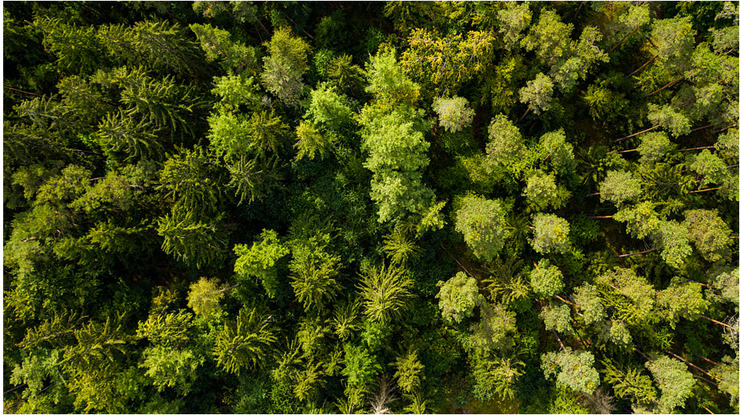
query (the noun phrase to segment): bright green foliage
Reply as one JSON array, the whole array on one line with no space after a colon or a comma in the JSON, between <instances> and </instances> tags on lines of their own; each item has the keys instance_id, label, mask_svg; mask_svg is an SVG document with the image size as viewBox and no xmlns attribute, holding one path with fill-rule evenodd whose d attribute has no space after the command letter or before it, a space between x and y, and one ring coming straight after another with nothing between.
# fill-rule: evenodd
<instances>
[{"instance_id":1,"label":"bright green foliage","mask_svg":"<svg viewBox=\"0 0 740 415\"><path fill-rule=\"evenodd\" d=\"M220 61L221 65L226 69L231 69L238 74L249 67L253 69L257 67L257 62L256 49L249 47L238 41L231 41L231 35L227 31L213 27L209 24L192 24L188 27L195 33L208 61Z\"/></svg>"},{"instance_id":2,"label":"bright green foliage","mask_svg":"<svg viewBox=\"0 0 740 415\"><path fill-rule=\"evenodd\" d=\"M420 252L418 245L401 226L397 226L391 233L383 237L384 242L383 249L391 258L391 264L405 266L408 260L415 259L419 256Z\"/></svg>"},{"instance_id":3,"label":"bright green foliage","mask_svg":"<svg viewBox=\"0 0 740 415\"><path fill-rule=\"evenodd\" d=\"M502 204L497 200L490 200L474 196L468 196L463 199L455 219L455 229L463 235L467 244L479 258L489 261L496 257L503 246L504 240L510 231L506 227L506 219Z\"/></svg>"},{"instance_id":4,"label":"bright green foliage","mask_svg":"<svg viewBox=\"0 0 740 415\"><path fill-rule=\"evenodd\" d=\"M575 288L574 301L579 310L583 313L584 322L587 324L597 323L604 320L605 316L605 310L600 297L599 296L597 287L587 283Z\"/></svg>"},{"instance_id":5,"label":"bright green foliage","mask_svg":"<svg viewBox=\"0 0 740 415\"><path fill-rule=\"evenodd\" d=\"M733 301L736 305L740 304L740 290L738 290L739 276L739 272L738 268L730 269L723 267L719 267L719 269L710 269L709 275L713 280L713 288L720 291L720 298L724 301Z\"/></svg>"},{"instance_id":6,"label":"bright green foliage","mask_svg":"<svg viewBox=\"0 0 740 415\"><path fill-rule=\"evenodd\" d=\"M685 318L689 320L694 320L698 319L700 315L706 311L708 305L702 294L701 286L696 283L688 282L680 278L674 278L669 287L657 293L657 304L663 311L663 315L670 324L674 326L679 318Z\"/></svg>"},{"instance_id":7,"label":"bright green foliage","mask_svg":"<svg viewBox=\"0 0 740 415\"><path fill-rule=\"evenodd\" d=\"M421 114L406 107L399 107L389 114L376 106L364 109L360 121L362 126L363 148L369 152L369 157L363 165L373 173L370 196L379 207L377 220L382 223L410 213L420 214L427 211L434 203L434 192L421 182L421 170L428 165L429 159L426 152L430 144L424 140L423 131L427 129L420 119Z\"/></svg>"},{"instance_id":8,"label":"bright green foliage","mask_svg":"<svg viewBox=\"0 0 740 415\"><path fill-rule=\"evenodd\" d=\"M539 59L548 66L558 59L565 56L568 52L570 47L570 35L573 28L573 24L568 24L562 23L557 13L551 9L544 9L541 13L538 21L530 29L527 35L522 39L521 44L527 51L534 51Z\"/></svg>"},{"instance_id":9,"label":"bright green foliage","mask_svg":"<svg viewBox=\"0 0 740 415\"><path fill-rule=\"evenodd\" d=\"M658 19L653 22L651 36L654 40L658 55L661 62L666 68L675 73L679 73L688 68L690 58L693 47L695 32L692 28L691 17L686 16L684 17L677 17L670 19Z\"/></svg>"},{"instance_id":10,"label":"bright green foliage","mask_svg":"<svg viewBox=\"0 0 740 415\"><path fill-rule=\"evenodd\" d=\"M408 39L409 45L400 58L403 69L415 79L423 80L439 95L454 95L463 83L482 71L486 67L493 48L494 37L491 32L473 31L468 31L465 37L461 34L450 34L442 38L436 31L431 33L425 29L413 29Z\"/></svg>"},{"instance_id":11,"label":"bright green foliage","mask_svg":"<svg viewBox=\"0 0 740 415\"><path fill-rule=\"evenodd\" d=\"M352 64L352 57L345 54L333 58L330 62L327 71L327 75L330 84L345 93L356 93L362 90L362 85L364 82L364 73L360 67Z\"/></svg>"},{"instance_id":12,"label":"bright green foliage","mask_svg":"<svg viewBox=\"0 0 740 415\"><path fill-rule=\"evenodd\" d=\"M640 160L641 163L654 163L660 160L667 152L671 148L671 143L667 136L664 132L650 132L641 136L641 143L638 149L641 157Z\"/></svg>"},{"instance_id":13,"label":"bright green foliage","mask_svg":"<svg viewBox=\"0 0 740 415\"><path fill-rule=\"evenodd\" d=\"M313 160L317 154L322 159L328 155L335 140L335 136L330 133L323 133L316 128L315 124L302 120L296 129L296 134L298 140L294 146L298 149L296 159L300 160L305 157Z\"/></svg>"},{"instance_id":14,"label":"bright green foliage","mask_svg":"<svg viewBox=\"0 0 740 415\"><path fill-rule=\"evenodd\" d=\"M139 326L137 332L137 338L146 339L152 344L170 348L179 348L186 344L189 340L189 334L188 332L193 325L192 318L192 314L184 310L180 310L176 313L160 314L150 314L147 320L143 322L139 321ZM214 303L208 301L214 297L209 298L207 294L201 295L200 299L193 297L194 302L191 308L195 305L198 309L200 314L204 313L208 313L207 309L213 310L218 308ZM203 285L211 285L211 282L201 283Z\"/></svg>"},{"instance_id":15,"label":"bright green foliage","mask_svg":"<svg viewBox=\"0 0 740 415\"><path fill-rule=\"evenodd\" d=\"M516 313L507 309L505 305L492 305L484 302L480 304L480 318L479 322L472 325L470 329L469 343L473 351L477 354L485 354L491 351L511 348L511 340L510 333L516 330Z\"/></svg>"},{"instance_id":16,"label":"bright green foliage","mask_svg":"<svg viewBox=\"0 0 740 415\"><path fill-rule=\"evenodd\" d=\"M334 329L334 333L342 340L346 340L356 331L361 327L357 322L361 306L361 301L345 301L335 307L334 315L331 320L331 325Z\"/></svg>"},{"instance_id":17,"label":"bright green foliage","mask_svg":"<svg viewBox=\"0 0 740 415\"><path fill-rule=\"evenodd\" d=\"M598 372L593 367L595 360L593 354L587 351L581 351L573 352L569 347L564 350L556 352L549 352L542 357L542 368L546 377L551 378L557 373L556 383L560 386L566 386L577 392L581 392L591 394L600 384L600 380Z\"/></svg>"},{"instance_id":18,"label":"bright green foliage","mask_svg":"<svg viewBox=\"0 0 740 415\"><path fill-rule=\"evenodd\" d=\"M657 399L657 392L649 376L643 373L642 369L635 367L631 367L625 370L618 367L608 359L602 361L605 367L604 374L604 380L611 385L616 397L623 398L627 398L641 405L647 405L653 402Z\"/></svg>"},{"instance_id":19,"label":"bright green foliage","mask_svg":"<svg viewBox=\"0 0 740 415\"><path fill-rule=\"evenodd\" d=\"M280 28L273 35L267 46L270 56L263 58L264 70L262 74L262 83L268 91L274 94L282 101L291 106L298 106L303 93L304 86L301 79L308 67L308 54L310 47L303 39L293 36L290 29Z\"/></svg>"},{"instance_id":20,"label":"bright green foliage","mask_svg":"<svg viewBox=\"0 0 740 415\"><path fill-rule=\"evenodd\" d=\"M439 97L435 98L432 105L432 109L438 114L440 125L450 132L457 132L461 131L467 127L472 123L475 114L474 110L468 107L468 102L466 98L456 96L451 98L443 98Z\"/></svg>"},{"instance_id":21,"label":"bright green foliage","mask_svg":"<svg viewBox=\"0 0 740 415\"><path fill-rule=\"evenodd\" d=\"M562 273L556 266L550 264L549 260L545 259L540 261L530 275L530 282L534 293L543 298L549 298L560 293L565 286Z\"/></svg>"},{"instance_id":22,"label":"bright green foliage","mask_svg":"<svg viewBox=\"0 0 740 415\"><path fill-rule=\"evenodd\" d=\"M196 221L191 214L183 215L177 212L160 218L157 233L164 238L162 249L165 253L172 255L177 259L199 268L216 260L222 253L226 242L214 223L210 222Z\"/></svg>"},{"instance_id":23,"label":"bright green foliage","mask_svg":"<svg viewBox=\"0 0 740 415\"><path fill-rule=\"evenodd\" d=\"M419 85L411 81L405 74L402 67L397 61L393 51L383 51L371 57L366 69L369 84L365 89L365 91L372 94L376 100L387 104L391 104L403 103L407 105L413 105L419 95Z\"/></svg>"},{"instance_id":24,"label":"bright green foliage","mask_svg":"<svg viewBox=\"0 0 740 415\"><path fill-rule=\"evenodd\" d=\"M261 101L261 94L259 94L259 86L256 82L254 77L248 76L245 71L238 75L228 75L220 77L216 76L212 81L216 84L210 92L219 97L220 101L217 107L232 111L236 111L242 106L256 109L260 107Z\"/></svg>"},{"instance_id":25,"label":"bright green foliage","mask_svg":"<svg viewBox=\"0 0 740 415\"><path fill-rule=\"evenodd\" d=\"M514 2L507 2L505 7L498 11L497 17L501 24L499 28L499 32L504 34L503 40L506 45L507 49L514 49L518 46L522 36L521 34L531 21L532 13L528 3L524 3L518 4Z\"/></svg>"},{"instance_id":26,"label":"bright green foliage","mask_svg":"<svg viewBox=\"0 0 740 415\"><path fill-rule=\"evenodd\" d=\"M17 408L19 413L35 413L45 411L50 412L54 409L54 405L59 404L65 396L66 392L61 373L57 370L60 358L58 350L45 351L25 358L21 364L15 366L10 377L10 384L20 386L24 384L28 386L22 392L23 403ZM44 386L48 379L52 380L49 389Z\"/></svg>"},{"instance_id":27,"label":"bright green foliage","mask_svg":"<svg viewBox=\"0 0 740 415\"><path fill-rule=\"evenodd\" d=\"M631 5L627 11L619 16L616 26L620 33L620 35L628 36L635 31L651 22L649 6L646 4L641 4L639 5Z\"/></svg>"},{"instance_id":28,"label":"bright green foliage","mask_svg":"<svg viewBox=\"0 0 740 415\"><path fill-rule=\"evenodd\" d=\"M704 149L701 153L688 163L690 168L703 177L702 184L708 184L713 183L718 184L722 182L724 177L727 173L727 168L720 158L709 150Z\"/></svg>"},{"instance_id":29,"label":"bright green foliage","mask_svg":"<svg viewBox=\"0 0 740 415\"><path fill-rule=\"evenodd\" d=\"M667 413L672 411L678 407L683 407L684 403L692 394L691 389L697 381L691 374L685 364L677 360L665 356L661 356L655 360L645 363L646 368L650 371L656 382L661 393L657 408L659 412Z\"/></svg>"},{"instance_id":30,"label":"bright green foliage","mask_svg":"<svg viewBox=\"0 0 740 415\"><path fill-rule=\"evenodd\" d=\"M566 141L566 136L563 129L549 132L540 136L540 145L549 155L548 159L551 163L557 173L561 175L570 171L575 167L575 163L573 151L573 145Z\"/></svg>"},{"instance_id":31,"label":"bright green foliage","mask_svg":"<svg viewBox=\"0 0 740 415\"><path fill-rule=\"evenodd\" d=\"M630 333L625 323L619 319L615 321L609 321L605 324L604 333L605 335L608 334L608 340L620 346L627 346L632 342L632 338Z\"/></svg>"},{"instance_id":32,"label":"bright green foliage","mask_svg":"<svg viewBox=\"0 0 740 415\"><path fill-rule=\"evenodd\" d=\"M337 94L333 88L323 85L317 89L311 92L311 99L309 107L305 118L309 118L319 125L329 130L338 131L344 126L352 123L351 119L352 111L348 106L344 97Z\"/></svg>"},{"instance_id":33,"label":"bright green foliage","mask_svg":"<svg viewBox=\"0 0 740 415\"><path fill-rule=\"evenodd\" d=\"M554 85L551 78L542 73L538 73L535 79L527 82L527 86L520 89L519 93L521 102L528 105L529 109L533 111L534 114L538 115L545 111L547 111L550 107Z\"/></svg>"},{"instance_id":34,"label":"bright green foliage","mask_svg":"<svg viewBox=\"0 0 740 415\"><path fill-rule=\"evenodd\" d=\"M534 238L529 241L534 250L541 254L552 253L565 253L570 247L570 243L568 237L570 230L568 222L564 219L552 214L537 213L533 216L532 221L534 229Z\"/></svg>"},{"instance_id":35,"label":"bright green foliage","mask_svg":"<svg viewBox=\"0 0 740 415\"><path fill-rule=\"evenodd\" d=\"M196 282L191 284L188 295L188 305L195 312L196 316L202 316L208 319L211 315L221 313L221 308L220 301L224 296L224 290L219 287L216 279L201 278Z\"/></svg>"},{"instance_id":36,"label":"bright green foliage","mask_svg":"<svg viewBox=\"0 0 740 415\"><path fill-rule=\"evenodd\" d=\"M277 340L274 332L278 329L270 324L271 316L266 316L253 309L241 308L235 322L227 322L222 331L218 333L213 351L217 364L229 373L236 373L243 367L254 367L262 364L269 351L268 347Z\"/></svg>"},{"instance_id":37,"label":"bright green foliage","mask_svg":"<svg viewBox=\"0 0 740 415\"><path fill-rule=\"evenodd\" d=\"M648 118L653 125L658 125L667 130L674 136L678 137L689 133L691 129L691 122L688 117L678 110L677 110L669 104L660 107L651 103L648 106Z\"/></svg>"},{"instance_id":38,"label":"bright green foliage","mask_svg":"<svg viewBox=\"0 0 740 415\"><path fill-rule=\"evenodd\" d=\"M640 197L642 192L640 180L627 171L621 170L609 170L605 179L599 185L601 202L608 201L612 202L619 208L624 202L637 200Z\"/></svg>"},{"instance_id":39,"label":"bright green foliage","mask_svg":"<svg viewBox=\"0 0 740 415\"><path fill-rule=\"evenodd\" d=\"M394 318L399 317L401 312L405 308L407 299L411 296L410 289L414 282L408 277L405 269L393 265L386 267L384 263L381 269L371 266L361 274L361 281L358 287L360 295L363 301L365 315L373 322L387 322Z\"/></svg>"},{"instance_id":40,"label":"bright green foliage","mask_svg":"<svg viewBox=\"0 0 740 415\"><path fill-rule=\"evenodd\" d=\"M197 379L196 370L205 360L202 356L196 356L192 350L188 349L177 349L160 346L156 346L145 349L143 353L143 360L139 363L139 367L146 369L145 374L152 379L154 385L160 393L167 387L174 387L180 394L185 395L190 391L192 384Z\"/></svg>"},{"instance_id":41,"label":"bright green foliage","mask_svg":"<svg viewBox=\"0 0 740 415\"><path fill-rule=\"evenodd\" d=\"M724 356L722 360L722 364L717 365L710 371L718 382L718 386L719 390L729 395L733 407L737 408L740 391L739 383L740 377L738 373L738 360L737 355L733 360L728 356Z\"/></svg>"},{"instance_id":42,"label":"bright green foliage","mask_svg":"<svg viewBox=\"0 0 740 415\"><path fill-rule=\"evenodd\" d=\"M347 377L347 381L349 385L361 388L368 384L382 368L378 362L376 356L369 353L367 349L362 346L356 346L346 342L344 345L345 359L345 367L341 373Z\"/></svg>"},{"instance_id":43,"label":"bright green foliage","mask_svg":"<svg viewBox=\"0 0 740 415\"><path fill-rule=\"evenodd\" d=\"M293 243L292 252L293 258L289 265L291 272L291 283L298 301L302 303L306 310L314 308L321 310L327 307L327 303L331 302L336 296L340 287L336 281L341 265L341 260L339 256L330 254L325 251L325 245L317 241L318 237L307 240L300 240Z\"/></svg>"},{"instance_id":44,"label":"bright green foliage","mask_svg":"<svg viewBox=\"0 0 740 415\"><path fill-rule=\"evenodd\" d=\"M595 278L595 282L600 285L613 288L619 294L624 296L630 300L634 310L635 314L642 315L649 313L654 307L656 300L656 294L653 286L642 276L637 276L633 270L629 268L616 268L616 269L605 272Z\"/></svg>"},{"instance_id":45,"label":"bright green foliage","mask_svg":"<svg viewBox=\"0 0 740 415\"><path fill-rule=\"evenodd\" d=\"M396 367L396 372L394 376L401 391L405 393L410 393L420 387L421 382L424 378L423 371L425 367L419 360L417 350L415 349L410 349L404 354L398 356L392 365Z\"/></svg>"},{"instance_id":46,"label":"bright green foliage","mask_svg":"<svg viewBox=\"0 0 740 415\"><path fill-rule=\"evenodd\" d=\"M109 363L116 360L127 353L127 344L131 342L133 336L125 333L122 326L122 315L114 319L108 317L105 322L90 321L81 328L74 330L74 335L77 340L76 344L67 345L64 349L64 358L61 363L67 367L71 367L83 371L89 369L93 370L100 369Z\"/></svg>"},{"instance_id":47,"label":"bright green foliage","mask_svg":"<svg viewBox=\"0 0 740 415\"><path fill-rule=\"evenodd\" d=\"M556 209L561 207L565 202L569 192L557 186L554 175L545 173L539 170L527 176L527 186L522 194L532 206L535 210L544 210L551 206Z\"/></svg>"},{"instance_id":48,"label":"bright green foliage","mask_svg":"<svg viewBox=\"0 0 740 415\"><path fill-rule=\"evenodd\" d=\"M550 305L544 306L540 314L540 318L544 319L545 328L548 330L554 330L566 334L575 334L571 322L572 321L571 314L571 310L569 306L559 302L555 303L551 302Z\"/></svg>"},{"instance_id":49,"label":"bright green foliage","mask_svg":"<svg viewBox=\"0 0 740 415\"><path fill-rule=\"evenodd\" d=\"M95 35L96 31L93 26L79 27L65 23L60 18L35 18L34 24L43 37L43 45L45 49L57 57L56 66L72 73L90 73L97 68L104 55L104 47Z\"/></svg>"},{"instance_id":50,"label":"bright green foliage","mask_svg":"<svg viewBox=\"0 0 740 415\"><path fill-rule=\"evenodd\" d=\"M479 400L484 402L492 400L496 398L510 399L514 399L516 391L515 387L519 379L523 372L524 363L514 358L497 358L492 360L481 358L476 359L472 375L475 380L475 384L473 388L473 395Z\"/></svg>"},{"instance_id":51,"label":"bright green foliage","mask_svg":"<svg viewBox=\"0 0 740 415\"><path fill-rule=\"evenodd\" d=\"M261 241L256 241L249 248L245 245L235 245L234 252L238 257L234 266L234 272L243 276L260 278L261 282L269 296L274 298L278 290L278 286L276 262L289 253L289 249L280 242L276 231L264 229L260 235Z\"/></svg>"},{"instance_id":52,"label":"bright green foliage","mask_svg":"<svg viewBox=\"0 0 740 415\"><path fill-rule=\"evenodd\" d=\"M618 212L613 215L614 220L621 222L626 222L627 232L632 236L639 239L643 239L649 236L654 236L660 223L660 219L658 215L655 211L655 205L649 201L645 201L637 204L632 207L622 207Z\"/></svg>"},{"instance_id":53,"label":"bright green foliage","mask_svg":"<svg viewBox=\"0 0 740 415\"><path fill-rule=\"evenodd\" d=\"M493 118L488 128L489 136L489 142L486 147L487 159L495 165L511 165L517 158L522 156L527 151L521 134L518 128L503 114L499 114Z\"/></svg>"},{"instance_id":54,"label":"bright green foliage","mask_svg":"<svg viewBox=\"0 0 740 415\"><path fill-rule=\"evenodd\" d=\"M676 268L680 267L684 263L684 259L692 253L693 251L689 243L689 230L685 224L676 222L677 221L661 221L658 226L656 239L661 247L661 256L669 266Z\"/></svg>"},{"instance_id":55,"label":"bright green foliage","mask_svg":"<svg viewBox=\"0 0 740 415\"><path fill-rule=\"evenodd\" d=\"M165 191L167 196L175 199L175 209L187 211L197 216L211 212L217 208L220 192L217 173L212 161L212 156L201 147L197 147L193 150L183 149L177 154L172 155L165 163L160 175L160 188Z\"/></svg>"},{"instance_id":56,"label":"bright green foliage","mask_svg":"<svg viewBox=\"0 0 740 415\"><path fill-rule=\"evenodd\" d=\"M719 216L716 210L711 210L698 209L694 210L689 210L684 212L685 219L684 224L688 230L689 238L696 248L707 261L714 262L729 258L731 241L730 237L732 232L729 227Z\"/></svg>"},{"instance_id":57,"label":"bright green foliage","mask_svg":"<svg viewBox=\"0 0 740 415\"><path fill-rule=\"evenodd\" d=\"M439 306L442 313L442 317L449 322L459 323L466 317L472 316L475 306L483 301L482 295L478 293L477 281L463 272L458 272L455 276L444 282L440 280L436 285L441 287L439 292L436 297L439 298Z\"/></svg>"},{"instance_id":58,"label":"bright green foliage","mask_svg":"<svg viewBox=\"0 0 740 415\"><path fill-rule=\"evenodd\" d=\"M576 84L578 78L585 79L590 69L599 61L609 61L609 56L598 48L597 44L601 41L602 35L595 27L587 26L582 32L578 42L571 41L564 56L553 63L550 70L550 75L561 91L566 92L572 91Z\"/></svg>"}]
</instances>

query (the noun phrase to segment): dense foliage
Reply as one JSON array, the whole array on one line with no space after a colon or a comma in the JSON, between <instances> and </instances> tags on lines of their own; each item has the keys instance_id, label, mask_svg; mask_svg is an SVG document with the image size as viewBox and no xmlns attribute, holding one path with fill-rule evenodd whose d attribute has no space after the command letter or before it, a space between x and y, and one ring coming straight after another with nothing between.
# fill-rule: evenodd
<instances>
[{"instance_id":1,"label":"dense foliage","mask_svg":"<svg viewBox=\"0 0 740 415\"><path fill-rule=\"evenodd\" d=\"M4 409L10 413L103 413L486 412L574 413L647 412L730 413L738 411L738 8L736 2L4 2L4 194Z\"/></svg>"}]
</instances>

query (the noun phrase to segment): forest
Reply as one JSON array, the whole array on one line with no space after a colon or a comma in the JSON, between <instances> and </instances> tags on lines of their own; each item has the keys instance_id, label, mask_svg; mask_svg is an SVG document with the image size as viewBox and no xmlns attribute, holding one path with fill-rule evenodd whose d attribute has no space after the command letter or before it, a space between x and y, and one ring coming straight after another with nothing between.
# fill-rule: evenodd
<instances>
[{"instance_id":1,"label":"forest","mask_svg":"<svg viewBox=\"0 0 740 415\"><path fill-rule=\"evenodd\" d=\"M473 2L251 2L204 1L34 2L3 2L3 407L11 413L738 413L738 243L739 229L738 178L738 2Z\"/></svg>"}]
</instances>

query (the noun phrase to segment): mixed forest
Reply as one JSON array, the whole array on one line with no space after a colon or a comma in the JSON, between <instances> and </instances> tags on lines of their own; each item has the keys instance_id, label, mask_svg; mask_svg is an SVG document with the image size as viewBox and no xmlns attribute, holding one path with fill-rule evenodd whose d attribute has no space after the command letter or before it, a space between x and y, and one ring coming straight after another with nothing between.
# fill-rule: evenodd
<instances>
[{"instance_id":1,"label":"mixed forest","mask_svg":"<svg viewBox=\"0 0 740 415\"><path fill-rule=\"evenodd\" d=\"M254 2L3 2L3 374L5 413L471 413L738 413L738 2Z\"/></svg>"}]
</instances>

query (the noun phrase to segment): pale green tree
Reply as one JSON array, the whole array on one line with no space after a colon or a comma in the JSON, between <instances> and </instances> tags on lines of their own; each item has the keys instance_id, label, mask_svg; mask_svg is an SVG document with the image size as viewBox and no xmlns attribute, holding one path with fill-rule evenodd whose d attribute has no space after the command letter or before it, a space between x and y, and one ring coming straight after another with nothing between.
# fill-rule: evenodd
<instances>
[{"instance_id":1,"label":"pale green tree","mask_svg":"<svg viewBox=\"0 0 740 415\"><path fill-rule=\"evenodd\" d=\"M535 264L535 268L530 275L530 283L534 293L543 298L549 298L560 293L565 286L562 273L556 266L552 265L548 259L544 259Z\"/></svg>"},{"instance_id":2,"label":"pale green tree","mask_svg":"<svg viewBox=\"0 0 740 415\"><path fill-rule=\"evenodd\" d=\"M599 374L593 366L595 362L593 354L587 351L573 351L568 346L565 349L557 352L548 352L542 358L542 368L546 377L551 378L557 374L556 380L556 384L568 387L575 391L590 394L601 384Z\"/></svg>"},{"instance_id":3,"label":"pale green tree","mask_svg":"<svg viewBox=\"0 0 740 415\"><path fill-rule=\"evenodd\" d=\"M675 408L684 406L685 402L692 394L691 389L697 381L688 370L686 364L666 356L662 356L654 360L644 364L653 376L661 393L657 403L657 411L665 413L672 412Z\"/></svg>"},{"instance_id":4,"label":"pale green tree","mask_svg":"<svg viewBox=\"0 0 740 415\"><path fill-rule=\"evenodd\" d=\"M601 202L608 201L612 202L619 208L624 203L628 201L633 201L637 199L641 196L642 192L641 184L639 178L633 176L631 172L623 170L609 170L604 180L599 185Z\"/></svg>"},{"instance_id":5,"label":"pale green tree","mask_svg":"<svg viewBox=\"0 0 740 415\"><path fill-rule=\"evenodd\" d=\"M497 256L499 251L503 248L504 240L509 233L507 227L504 209L500 201L487 199L474 196L467 196L463 200L455 218L455 229L463 235L466 242L476 255L483 260L490 261Z\"/></svg>"},{"instance_id":6,"label":"pale green tree","mask_svg":"<svg viewBox=\"0 0 740 415\"><path fill-rule=\"evenodd\" d=\"M462 272L458 272L455 276L444 282L439 280L438 285L440 290L436 297L439 298L439 305L443 317L446 321L460 323L465 317L469 317L473 315L473 311L476 305L481 303L483 299L482 295L478 293L477 281L473 278Z\"/></svg>"},{"instance_id":7,"label":"pale green tree","mask_svg":"<svg viewBox=\"0 0 740 415\"><path fill-rule=\"evenodd\" d=\"M552 214L536 213L532 218L532 222L534 229L534 237L529 241L535 251L541 254L552 253L565 253L570 247L570 242L568 238L570 231L570 224L564 219Z\"/></svg>"},{"instance_id":8,"label":"pale green tree","mask_svg":"<svg viewBox=\"0 0 740 415\"><path fill-rule=\"evenodd\" d=\"M366 271L361 273L361 279L358 289L363 302L365 315L373 322L387 322L400 316L401 311L405 308L411 295L410 289L414 282L409 278L405 269L392 265L387 268L384 263L380 268L371 265Z\"/></svg>"},{"instance_id":9,"label":"pale green tree","mask_svg":"<svg viewBox=\"0 0 740 415\"><path fill-rule=\"evenodd\" d=\"M255 309L241 308L235 322L227 322L217 336L213 351L217 364L229 373L237 373L242 367L254 367L263 364L268 353L270 345L276 341L275 331L278 329L270 323L272 316L267 316Z\"/></svg>"}]
</instances>

